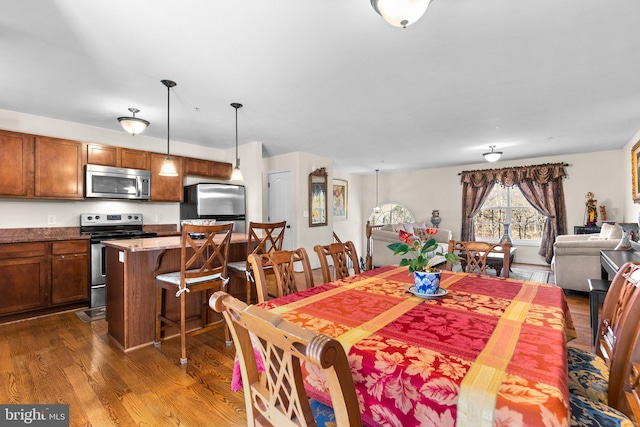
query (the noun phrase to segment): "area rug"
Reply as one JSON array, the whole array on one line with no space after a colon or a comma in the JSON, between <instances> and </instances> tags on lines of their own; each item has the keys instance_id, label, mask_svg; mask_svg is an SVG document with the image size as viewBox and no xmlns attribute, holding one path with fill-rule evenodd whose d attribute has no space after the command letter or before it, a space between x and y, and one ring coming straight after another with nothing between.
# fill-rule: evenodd
<instances>
[{"instance_id":1,"label":"area rug","mask_svg":"<svg viewBox=\"0 0 640 427\"><path fill-rule=\"evenodd\" d=\"M536 267L511 267L509 278L520 280L536 282L543 283L555 283L554 276L550 271L539 269L534 268ZM496 276L496 270L487 268L487 275ZM458 266L454 267L454 271L456 271L456 267L460 268Z\"/></svg>"},{"instance_id":2,"label":"area rug","mask_svg":"<svg viewBox=\"0 0 640 427\"><path fill-rule=\"evenodd\" d=\"M101 306L103 307L98 307L79 311L75 312L79 319L86 323L91 322L97 320L104 319L106 314L105 311L105 306Z\"/></svg>"}]
</instances>

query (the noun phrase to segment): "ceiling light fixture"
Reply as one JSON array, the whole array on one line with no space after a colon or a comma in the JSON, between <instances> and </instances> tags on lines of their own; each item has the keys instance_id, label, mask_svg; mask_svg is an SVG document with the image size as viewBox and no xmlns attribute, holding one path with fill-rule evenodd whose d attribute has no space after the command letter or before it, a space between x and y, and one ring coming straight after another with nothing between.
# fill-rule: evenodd
<instances>
[{"instance_id":1,"label":"ceiling light fixture","mask_svg":"<svg viewBox=\"0 0 640 427\"><path fill-rule=\"evenodd\" d=\"M381 212L381 207L379 206L378 199L378 177L379 169L377 169L375 170L376 174L376 202L375 206L373 210L376 214Z\"/></svg>"},{"instance_id":2,"label":"ceiling light fixture","mask_svg":"<svg viewBox=\"0 0 640 427\"><path fill-rule=\"evenodd\" d=\"M239 103L232 103L231 106L235 109L236 123L236 141L235 145L236 151L236 164L233 170L231 178L232 181L243 181L243 176L239 166L240 160L238 154L238 109L243 107L243 105Z\"/></svg>"},{"instance_id":3,"label":"ceiling light fixture","mask_svg":"<svg viewBox=\"0 0 640 427\"><path fill-rule=\"evenodd\" d=\"M146 120L139 118L135 117L136 113L139 113L140 110L135 108L127 108L133 115L133 117L119 117L117 119L125 130L135 136L137 134L143 132L150 123Z\"/></svg>"},{"instance_id":4,"label":"ceiling light fixture","mask_svg":"<svg viewBox=\"0 0 640 427\"><path fill-rule=\"evenodd\" d=\"M483 153L483 155L488 162L495 162L499 160L503 153L494 151L495 145L491 145L493 146L490 146L491 152Z\"/></svg>"},{"instance_id":5,"label":"ceiling light fixture","mask_svg":"<svg viewBox=\"0 0 640 427\"><path fill-rule=\"evenodd\" d=\"M160 80L167 88L167 152L167 156L164 161L161 167L159 174L161 176L178 176L178 173L174 164L170 157L170 94L170 89L176 86L176 83L170 80Z\"/></svg>"},{"instance_id":6,"label":"ceiling light fixture","mask_svg":"<svg viewBox=\"0 0 640 427\"><path fill-rule=\"evenodd\" d=\"M425 12L432 0L371 0L371 4L375 11L384 18L384 20L393 26L405 28L420 19Z\"/></svg>"}]
</instances>

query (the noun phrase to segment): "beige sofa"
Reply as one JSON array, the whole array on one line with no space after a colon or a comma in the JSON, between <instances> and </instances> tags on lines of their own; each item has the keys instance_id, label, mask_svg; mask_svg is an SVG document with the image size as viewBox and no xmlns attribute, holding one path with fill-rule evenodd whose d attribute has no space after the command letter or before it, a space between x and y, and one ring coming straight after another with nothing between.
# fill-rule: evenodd
<instances>
[{"instance_id":1,"label":"beige sofa","mask_svg":"<svg viewBox=\"0 0 640 427\"><path fill-rule=\"evenodd\" d=\"M551 265L552 270L555 275L555 283L563 289L585 292L589 292L588 278L601 278L600 250L614 250L622 238L623 231L621 226L617 224L603 224L600 234L564 235L557 236L554 246L554 255Z\"/></svg>"},{"instance_id":2,"label":"beige sofa","mask_svg":"<svg viewBox=\"0 0 640 427\"><path fill-rule=\"evenodd\" d=\"M399 230L401 229L413 233L413 227L415 226L423 228L427 228L424 222L414 222L416 223L396 224L390 224L382 226L368 226L367 231L368 244L367 245L367 257L366 262L367 268L389 265L396 265L400 262L401 256L394 256L393 252L386 246L399 241ZM432 237L439 243L440 248L440 252L446 252L448 248L448 243L452 238L452 231L444 229L438 229L438 233Z\"/></svg>"}]
</instances>

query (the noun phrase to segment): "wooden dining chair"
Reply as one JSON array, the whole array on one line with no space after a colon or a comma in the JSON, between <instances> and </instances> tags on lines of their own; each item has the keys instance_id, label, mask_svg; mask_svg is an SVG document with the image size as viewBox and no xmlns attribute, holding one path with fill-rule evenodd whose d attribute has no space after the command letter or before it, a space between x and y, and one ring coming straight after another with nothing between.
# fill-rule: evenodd
<instances>
[{"instance_id":1,"label":"wooden dining chair","mask_svg":"<svg viewBox=\"0 0 640 427\"><path fill-rule=\"evenodd\" d=\"M348 359L343 347L337 340L283 320L280 316L256 306L250 306L224 292L218 291L210 299L210 307L224 316L230 328L239 361L245 400L248 426L322 426L332 423L338 427L362 425L358 401ZM322 371L331 403L330 407L310 398L305 391L301 362L305 363L307 370L315 368ZM265 372L259 372L257 357L262 359Z\"/></svg>"},{"instance_id":2,"label":"wooden dining chair","mask_svg":"<svg viewBox=\"0 0 640 427\"><path fill-rule=\"evenodd\" d=\"M509 277L510 267L510 256L511 244L507 243L501 243L495 244L479 241L461 241L449 240L448 252L456 255L461 258L460 262L464 272L486 275L486 271L487 267L495 267L497 271L497 276ZM447 260L445 269L452 270L454 264ZM502 261L494 265L489 261L496 258Z\"/></svg>"},{"instance_id":3,"label":"wooden dining chair","mask_svg":"<svg viewBox=\"0 0 640 427\"><path fill-rule=\"evenodd\" d=\"M324 284L334 280L338 280L350 276L351 271L355 274L359 274L360 270L357 253L353 242L349 241L343 243L334 243L327 245L316 245L314 249L318 256L320 263ZM330 257L332 261L332 265L328 263ZM332 278L331 269L334 273Z\"/></svg>"},{"instance_id":4,"label":"wooden dining chair","mask_svg":"<svg viewBox=\"0 0 640 427\"><path fill-rule=\"evenodd\" d=\"M273 296L278 297L297 292L301 277L306 289L313 287L314 283L312 271L307 253L303 247L292 251L273 251L267 254L258 255L254 254L249 255L248 259L254 274L256 286L258 302L261 303L267 300L269 296L268 287L268 281L265 273L266 267L271 268L274 274L276 288Z\"/></svg>"},{"instance_id":5,"label":"wooden dining chair","mask_svg":"<svg viewBox=\"0 0 640 427\"><path fill-rule=\"evenodd\" d=\"M265 254L274 250L281 250L283 244L286 221L280 221L282 222L268 223L250 222L248 231L247 254ZM230 273L240 275L246 280L246 302L251 304L251 288L255 280L247 258L246 260L230 262L228 266Z\"/></svg>"},{"instance_id":6,"label":"wooden dining chair","mask_svg":"<svg viewBox=\"0 0 640 427\"><path fill-rule=\"evenodd\" d=\"M223 319L208 323L208 290L225 290L228 282L227 265L233 223L221 225L183 225L181 237L181 252L180 271L165 273L156 276L157 293L156 302L155 347L160 347L162 338L162 332L170 327L179 327L181 342L181 364L187 363L186 346L187 324L196 319L200 320L200 332L206 329L226 326ZM167 294L171 290L179 300L180 312L179 319L172 319L167 316L166 310ZM187 318L187 294L193 295L195 293L201 294L201 309L199 313ZM230 346L230 341L227 328L225 327L225 338Z\"/></svg>"},{"instance_id":7,"label":"wooden dining chair","mask_svg":"<svg viewBox=\"0 0 640 427\"><path fill-rule=\"evenodd\" d=\"M637 328L640 323L640 264L628 262L618 272L612 281L609 292L606 297L598 330L595 353L588 352L569 346L568 354L569 390L572 395L577 395L599 404L606 405L621 411L625 406L624 386L629 374L629 360L638 332Z\"/></svg>"}]
</instances>

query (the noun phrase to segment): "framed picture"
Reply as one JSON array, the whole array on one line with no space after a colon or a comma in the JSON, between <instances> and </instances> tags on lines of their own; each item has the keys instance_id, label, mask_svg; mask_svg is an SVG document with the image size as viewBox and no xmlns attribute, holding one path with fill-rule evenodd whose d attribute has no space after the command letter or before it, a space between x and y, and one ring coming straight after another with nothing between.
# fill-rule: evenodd
<instances>
[{"instance_id":1,"label":"framed picture","mask_svg":"<svg viewBox=\"0 0 640 427\"><path fill-rule=\"evenodd\" d=\"M348 181L339 179L333 179L333 219L338 221L347 219L348 209Z\"/></svg>"},{"instance_id":2,"label":"framed picture","mask_svg":"<svg viewBox=\"0 0 640 427\"><path fill-rule=\"evenodd\" d=\"M639 160L640 158L640 141L633 146L631 154L632 166L632 195L634 203L640 203L640 182L639 184L640 176L640 172L638 168L640 164Z\"/></svg>"},{"instance_id":3,"label":"framed picture","mask_svg":"<svg viewBox=\"0 0 640 427\"><path fill-rule=\"evenodd\" d=\"M328 204L327 199L327 174L325 168L318 168L309 175L309 226L325 226L328 224L327 217L327 208Z\"/></svg>"}]
</instances>

